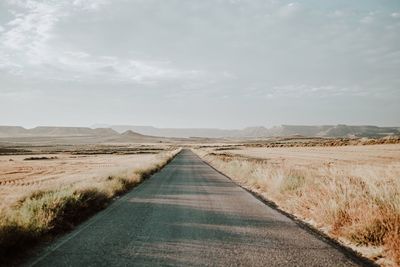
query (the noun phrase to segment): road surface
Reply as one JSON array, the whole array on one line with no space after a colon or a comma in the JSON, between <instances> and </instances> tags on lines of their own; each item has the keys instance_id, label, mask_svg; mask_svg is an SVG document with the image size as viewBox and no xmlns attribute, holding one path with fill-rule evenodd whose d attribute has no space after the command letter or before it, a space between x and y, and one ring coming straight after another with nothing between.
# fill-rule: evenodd
<instances>
[{"instance_id":1,"label":"road surface","mask_svg":"<svg viewBox=\"0 0 400 267\"><path fill-rule=\"evenodd\" d=\"M340 251L317 236L303 229L290 219L260 201L203 162L189 150L183 150L174 160L161 171L116 201L105 210L99 213L70 233L45 248L26 264L30 266L186 266L360 266Z\"/></svg>"}]
</instances>

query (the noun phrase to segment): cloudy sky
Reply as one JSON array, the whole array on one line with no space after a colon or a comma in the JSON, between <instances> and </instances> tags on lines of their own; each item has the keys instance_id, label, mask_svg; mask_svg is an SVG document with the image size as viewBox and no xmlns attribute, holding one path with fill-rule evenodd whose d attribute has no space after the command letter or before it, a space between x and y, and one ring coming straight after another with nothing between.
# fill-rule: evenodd
<instances>
[{"instance_id":1,"label":"cloudy sky","mask_svg":"<svg viewBox=\"0 0 400 267\"><path fill-rule=\"evenodd\" d=\"M149 125L164 127L204 127L237 128L259 125L269 126L283 124L355 124L400 125L400 0L305 0L296 2L280 0L50 0L0 0L0 124L32 127L38 125L63 125L88 126L95 123Z\"/></svg>"}]
</instances>

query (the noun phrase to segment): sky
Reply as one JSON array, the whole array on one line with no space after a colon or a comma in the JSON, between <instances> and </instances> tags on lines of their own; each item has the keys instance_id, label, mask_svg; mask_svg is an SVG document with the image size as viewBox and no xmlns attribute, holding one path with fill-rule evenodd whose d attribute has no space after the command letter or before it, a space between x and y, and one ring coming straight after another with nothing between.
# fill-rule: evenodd
<instances>
[{"instance_id":1,"label":"sky","mask_svg":"<svg viewBox=\"0 0 400 267\"><path fill-rule=\"evenodd\" d=\"M111 124L150 125L160 127L198 127L241 128L249 126L270 126L284 124L318 125L323 124L338 124L400 126L400 0L305 0L296 2L280 0L31 0L0 0L0 125L18 125L33 127L38 125L87 126L100 123Z\"/></svg>"}]
</instances>

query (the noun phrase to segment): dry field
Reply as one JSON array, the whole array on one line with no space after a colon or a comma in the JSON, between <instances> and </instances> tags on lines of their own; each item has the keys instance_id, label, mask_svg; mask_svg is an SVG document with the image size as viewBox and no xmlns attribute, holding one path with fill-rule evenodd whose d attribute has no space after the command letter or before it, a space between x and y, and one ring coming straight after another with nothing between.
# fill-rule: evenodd
<instances>
[{"instance_id":1,"label":"dry field","mask_svg":"<svg viewBox=\"0 0 400 267\"><path fill-rule=\"evenodd\" d=\"M59 187L63 187L72 186L76 187L89 186L94 186L107 180L109 176L118 175L122 175L140 169L148 169L160 162L163 158L163 154L116 155L82 155L60 154L40 154L38 155L32 155L0 156L0 208L7 208L21 198L35 191L42 190L52 190ZM31 158L31 160L25 160Z\"/></svg>"},{"instance_id":2,"label":"dry field","mask_svg":"<svg viewBox=\"0 0 400 267\"><path fill-rule=\"evenodd\" d=\"M158 170L168 162L178 152L177 148L164 146L150 149L146 148L142 150L138 149L131 153L121 153L119 148L115 154L115 148L111 147L98 149L88 148L59 153L43 154L32 154L29 149L24 148L23 155L0 155L0 265L9 259L8 253L15 253L46 236L68 230L94 212L103 208L116 196L135 186L144 178ZM39 152L48 151L48 147Z\"/></svg>"},{"instance_id":3,"label":"dry field","mask_svg":"<svg viewBox=\"0 0 400 267\"><path fill-rule=\"evenodd\" d=\"M282 209L313 225L333 237L350 246L376 261L380 264L390 266L400 264L400 145L396 144L386 145L346 146L330 147L272 147L236 146L204 147L196 150L199 155L206 159L209 163L235 180L240 184L274 202Z\"/></svg>"}]
</instances>

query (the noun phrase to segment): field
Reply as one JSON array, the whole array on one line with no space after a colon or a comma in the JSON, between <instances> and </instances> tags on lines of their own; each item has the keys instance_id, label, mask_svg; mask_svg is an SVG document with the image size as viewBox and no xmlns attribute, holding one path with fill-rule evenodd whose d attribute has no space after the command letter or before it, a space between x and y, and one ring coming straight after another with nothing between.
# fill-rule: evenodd
<instances>
[{"instance_id":1,"label":"field","mask_svg":"<svg viewBox=\"0 0 400 267\"><path fill-rule=\"evenodd\" d=\"M317 146L305 144L295 145L273 145L252 143L254 144L206 145L198 146L195 150L198 154L216 168L229 176L243 186L259 194L266 199L275 202L280 208L313 225L333 237L383 265L391 265L400 264L400 149L399 144L345 146Z\"/></svg>"},{"instance_id":2,"label":"field","mask_svg":"<svg viewBox=\"0 0 400 267\"><path fill-rule=\"evenodd\" d=\"M165 145L161 146L108 146L101 146L60 147L50 146L26 146L15 148L2 148L0 158L0 251L5 252L16 252L28 244L36 241L49 234L55 234L68 230L94 212L105 207L113 198L137 184L144 178L164 166L178 151L175 147ZM0 263L8 258L3 258L4 254L0 256Z\"/></svg>"},{"instance_id":3,"label":"field","mask_svg":"<svg viewBox=\"0 0 400 267\"><path fill-rule=\"evenodd\" d=\"M273 138L265 141L255 140L226 141L217 144L209 143L194 144L189 142L181 145L193 148L202 158L246 188L273 202L281 209L308 223L384 266L393 266L400 263L400 145L397 139L364 140L308 138ZM163 143L141 144L106 144L58 145L42 143L2 143L0 149L0 251L8 253L12 252L19 257L19 252L39 241L69 230L93 213L106 207L113 199L131 188L166 164L179 150L176 146ZM11 258L0 254L0 265Z\"/></svg>"},{"instance_id":4,"label":"field","mask_svg":"<svg viewBox=\"0 0 400 267\"><path fill-rule=\"evenodd\" d=\"M74 186L79 187L100 184L111 175L122 175L127 172L133 171L139 169L148 169L160 162L163 155L157 154L121 155L82 155L60 154L55 155L42 154L34 155L0 156L0 197L2 200L0 207L4 208L14 203L22 197L32 192L39 190L51 190L58 187Z\"/></svg>"}]
</instances>

